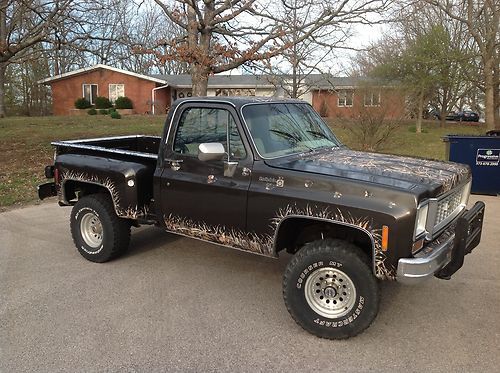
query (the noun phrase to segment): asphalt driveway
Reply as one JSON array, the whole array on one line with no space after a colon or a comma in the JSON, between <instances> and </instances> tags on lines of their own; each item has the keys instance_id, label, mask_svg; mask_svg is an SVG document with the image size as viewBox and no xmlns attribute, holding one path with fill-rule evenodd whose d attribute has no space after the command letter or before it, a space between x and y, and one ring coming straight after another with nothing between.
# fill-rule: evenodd
<instances>
[{"instance_id":1,"label":"asphalt driveway","mask_svg":"<svg viewBox=\"0 0 500 373\"><path fill-rule=\"evenodd\" d=\"M14 210L0 214L0 372L34 371L41 372L72 371L145 372L158 371L207 372L211 371L244 372L267 371L322 371L361 372L365 371L446 372L499 372L500 358L500 197L480 197L486 202L487 210L482 242L451 281L432 279L419 286L409 287L394 283L383 283L380 313L371 328L353 339L342 341L321 340L303 331L289 316L282 301L281 276L289 256L274 260L171 235L152 227L134 229L129 254L105 265L85 261L74 248L69 231L69 208L60 208L54 203Z\"/></svg>"}]
</instances>

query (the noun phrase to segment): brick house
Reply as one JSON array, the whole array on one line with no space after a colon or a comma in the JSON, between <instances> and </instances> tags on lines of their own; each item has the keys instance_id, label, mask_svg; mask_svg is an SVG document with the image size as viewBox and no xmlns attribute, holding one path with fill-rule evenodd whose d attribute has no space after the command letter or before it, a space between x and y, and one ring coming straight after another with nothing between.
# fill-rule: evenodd
<instances>
[{"instance_id":1,"label":"brick house","mask_svg":"<svg viewBox=\"0 0 500 373\"><path fill-rule=\"evenodd\" d=\"M399 89L390 86L370 85L358 82L355 78L333 78L334 90L329 86L323 83L318 84L314 87L311 104L323 117L346 118L355 118L366 112L373 110L383 113L386 118L402 118L406 113L405 95Z\"/></svg>"},{"instance_id":2,"label":"brick house","mask_svg":"<svg viewBox=\"0 0 500 373\"><path fill-rule=\"evenodd\" d=\"M96 97L101 96L109 98L113 102L118 96L126 96L131 99L136 113L144 113L152 111L152 92L155 96L156 106L165 108L170 105L170 88L165 86L166 82L161 79L131 72L100 64L94 66L73 71L41 80L37 83L50 85L52 93L53 115L70 115L74 109L74 103L77 98L84 97L93 104Z\"/></svg>"},{"instance_id":3,"label":"brick house","mask_svg":"<svg viewBox=\"0 0 500 373\"><path fill-rule=\"evenodd\" d=\"M144 75L100 64L91 67L76 70L41 80L37 83L52 86L53 115L68 115L75 112L74 103L77 98L84 97L92 103L99 96L107 97L113 102L118 96L127 96L132 100L135 114L165 114L175 99L191 96L191 77L187 75ZM324 116L333 117L355 117L361 108L383 107L389 117L401 116L404 111L404 97L393 89L381 87L360 93L359 86L353 78L343 77L334 77L318 74L310 74L304 81L301 99L312 104L314 108ZM290 77L279 77L280 84L276 84L277 78L264 75L217 75L209 78L207 96L284 96L285 91L281 86L289 85Z\"/></svg>"}]
</instances>

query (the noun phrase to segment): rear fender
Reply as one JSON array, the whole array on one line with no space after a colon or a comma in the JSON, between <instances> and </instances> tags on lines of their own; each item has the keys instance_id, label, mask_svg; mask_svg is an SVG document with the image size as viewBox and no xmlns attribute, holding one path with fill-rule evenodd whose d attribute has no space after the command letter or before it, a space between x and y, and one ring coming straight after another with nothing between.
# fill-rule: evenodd
<instances>
[{"instance_id":1,"label":"rear fender","mask_svg":"<svg viewBox=\"0 0 500 373\"><path fill-rule=\"evenodd\" d=\"M152 171L146 166L141 164L85 155L66 154L58 156L56 164L60 174L60 201L64 204L72 204L72 200L76 197L105 190L112 199L117 216L130 219L138 219L147 215L147 209L152 193Z\"/></svg>"}]
</instances>

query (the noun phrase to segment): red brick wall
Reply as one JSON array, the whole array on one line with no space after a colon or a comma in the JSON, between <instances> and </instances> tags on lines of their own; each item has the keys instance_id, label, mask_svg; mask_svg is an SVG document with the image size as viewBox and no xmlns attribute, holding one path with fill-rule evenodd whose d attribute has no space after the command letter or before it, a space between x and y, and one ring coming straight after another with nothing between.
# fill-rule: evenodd
<instances>
[{"instance_id":1,"label":"red brick wall","mask_svg":"<svg viewBox=\"0 0 500 373\"><path fill-rule=\"evenodd\" d=\"M326 114L327 117L348 118L356 118L362 110L384 110L386 118L400 118L404 116L405 112L405 97L401 92L395 89L382 89L380 95L380 107L364 107L364 92L358 92L354 91L352 107L338 107L338 93L331 91L313 91L312 98L312 104L316 111L321 114Z\"/></svg>"},{"instance_id":2,"label":"red brick wall","mask_svg":"<svg viewBox=\"0 0 500 373\"><path fill-rule=\"evenodd\" d=\"M99 69L82 74L51 82L53 106L53 115L68 115L73 108L75 100L83 96L83 91L82 84L98 84L98 96L109 97L109 84L124 84L125 92L125 96L129 97L132 101L135 112L141 114L151 112L151 90L160 84L106 69ZM166 107L170 105L170 97L165 94L163 98Z\"/></svg>"},{"instance_id":3,"label":"red brick wall","mask_svg":"<svg viewBox=\"0 0 500 373\"><path fill-rule=\"evenodd\" d=\"M155 113L156 115L161 114L166 114L171 105L171 88L169 87L165 87L167 88L162 88L155 91Z\"/></svg>"}]
</instances>

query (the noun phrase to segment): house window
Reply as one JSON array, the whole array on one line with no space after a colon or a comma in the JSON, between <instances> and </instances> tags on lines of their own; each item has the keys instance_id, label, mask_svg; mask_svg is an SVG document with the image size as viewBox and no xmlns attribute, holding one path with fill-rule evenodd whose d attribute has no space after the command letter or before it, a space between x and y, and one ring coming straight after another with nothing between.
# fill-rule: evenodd
<instances>
[{"instance_id":1,"label":"house window","mask_svg":"<svg viewBox=\"0 0 500 373\"><path fill-rule=\"evenodd\" d=\"M124 84L109 84L109 99L113 104L117 98L120 97L124 97L125 95Z\"/></svg>"},{"instance_id":2,"label":"house window","mask_svg":"<svg viewBox=\"0 0 500 373\"><path fill-rule=\"evenodd\" d=\"M352 107L353 105L353 92L351 91L339 91L338 94L338 107Z\"/></svg>"},{"instance_id":3,"label":"house window","mask_svg":"<svg viewBox=\"0 0 500 373\"><path fill-rule=\"evenodd\" d=\"M364 98L364 106L380 106L380 91L376 91L374 92L369 92L365 93Z\"/></svg>"},{"instance_id":4,"label":"house window","mask_svg":"<svg viewBox=\"0 0 500 373\"><path fill-rule=\"evenodd\" d=\"M83 97L93 105L95 102L95 100L98 95L98 85L96 84L83 84Z\"/></svg>"}]
</instances>

